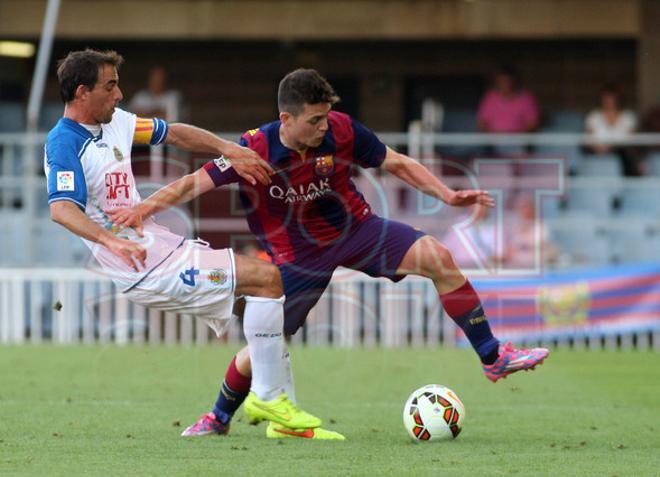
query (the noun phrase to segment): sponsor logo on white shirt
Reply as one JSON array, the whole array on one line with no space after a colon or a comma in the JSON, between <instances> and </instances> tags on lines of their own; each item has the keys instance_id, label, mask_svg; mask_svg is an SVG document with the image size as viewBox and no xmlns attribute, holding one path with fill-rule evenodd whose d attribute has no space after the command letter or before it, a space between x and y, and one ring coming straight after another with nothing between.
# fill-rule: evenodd
<instances>
[{"instance_id":1,"label":"sponsor logo on white shirt","mask_svg":"<svg viewBox=\"0 0 660 477\"><path fill-rule=\"evenodd\" d=\"M130 199L130 186L128 173L119 171L117 172L105 173L106 200L126 199Z\"/></svg>"}]
</instances>

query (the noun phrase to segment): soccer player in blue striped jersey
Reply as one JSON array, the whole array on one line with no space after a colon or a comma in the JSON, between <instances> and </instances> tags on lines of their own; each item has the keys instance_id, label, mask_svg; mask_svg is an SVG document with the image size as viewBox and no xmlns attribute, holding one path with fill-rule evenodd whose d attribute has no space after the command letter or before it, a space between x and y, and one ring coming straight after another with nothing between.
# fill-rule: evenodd
<instances>
[{"instance_id":1,"label":"soccer player in blue striped jersey","mask_svg":"<svg viewBox=\"0 0 660 477\"><path fill-rule=\"evenodd\" d=\"M282 359L285 349L283 329L283 295L279 271L276 267L263 261L234 254L231 249L214 250L201 240L188 240L159 225L151 217L136 227L118 227L108 218L107 210L119 207L133 207L141 202L131 167L131 149L133 144L172 144L187 150L213 154L226 154L235 158L234 167L248 183L269 185L272 168L253 151L220 138L209 132L186 124L169 124L157 118L140 118L117 107L122 98L119 82L118 69L123 60L116 52L88 50L69 53L59 64L58 75L61 96L65 104L64 115L48 135L45 150L44 166L47 179L49 205L52 219L80 237L92 252L102 270L131 301L156 309L194 315L203 320L220 336L231 318L235 295L245 296L247 301L244 322L244 331L249 344L252 371L251 400L261 411L254 418L269 420L287 428L318 427L322 421L299 409L282 391L286 369ZM203 416L198 433L223 434L229 430L229 418L209 413Z\"/></svg>"}]
</instances>

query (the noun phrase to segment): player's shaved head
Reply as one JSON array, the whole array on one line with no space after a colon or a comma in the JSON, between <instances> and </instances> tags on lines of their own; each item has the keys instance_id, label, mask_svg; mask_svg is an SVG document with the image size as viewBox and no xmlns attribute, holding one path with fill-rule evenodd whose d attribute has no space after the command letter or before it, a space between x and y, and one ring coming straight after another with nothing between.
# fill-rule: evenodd
<instances>
[{"instance_id":1,"label":"player's shaved head","mask_svg":"<svg viewBox=\"0 0 660 477\"><path fill-rule=\"evenodd\" d=\"M326 103L333 104L337 103L340 99L329 82L314 69L306 69L300 68L289 73L281 80L278 90L278 107L280 112L287 112L295 116L302 112L305 104L315 104Z\"/></svg>"},{"instance_id":2,"label":"player's shaved head","mask_svg":"<svg viewBox=\"0 0 660 477\"><path fill-rule=\"evenodd\" d=\"M60 96L65 103L72 101L75 97L78 86L82 85L92 90L98 79L99 68L106 64L111 65L118 69L125 59L115 51L101 51L90 49L85 50L69 52L66 57L60 60L58 63L57 75L60 88Z\"/></svg>"}]
</instances>

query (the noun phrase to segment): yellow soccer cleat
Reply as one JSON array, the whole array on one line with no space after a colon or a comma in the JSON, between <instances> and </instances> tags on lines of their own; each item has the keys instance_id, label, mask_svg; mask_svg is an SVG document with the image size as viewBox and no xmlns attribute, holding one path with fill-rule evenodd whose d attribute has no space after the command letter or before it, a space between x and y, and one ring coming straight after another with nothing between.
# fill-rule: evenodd
<instances>
[{"instance_id":1,"label":"yellow soccer cleat","mask_svg":"<svg viewBox=\"0 0 660 477\"><path fill-rule=\"evenodd\" d=\"M282 438L312 439L321 440L329 440L344 441L345 437L341 434L337 432L324 429L319 427L315 428L299 429L292 429L270 422L266 432L267 438L275 439Z\"/></svg>"},{"instance_id":2,"label":"yellow soccer cleat","mask_svg":"<svg viewBox=\"0 0 660 477\"><path fill-rule=\"evenodd\" d=\"M288 397L285 393L280 394L276 399L269 401L262 401L252 392L250 392L244 403L244 410L250 424L257 424L262 421L268 421L279 424L290 429L304 429L321 427L322 420L298 408Z\"/></svg>"}]
</instances>

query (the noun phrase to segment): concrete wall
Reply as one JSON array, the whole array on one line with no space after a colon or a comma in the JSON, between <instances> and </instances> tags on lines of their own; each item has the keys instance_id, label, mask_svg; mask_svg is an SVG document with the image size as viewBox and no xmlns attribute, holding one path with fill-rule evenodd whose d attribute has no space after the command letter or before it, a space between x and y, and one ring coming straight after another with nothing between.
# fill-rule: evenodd
<instances>
[{"instance_id":1,"label":"concrete wall","mask_svg":"<svg viewBox=\"0 0 660 477\"><path fill-rule=\"evenodd\" d=\"M604 82L619 82L632 104L645 108L660 101L660 28L660 2L656 0L330 0L239 0L63 0L53 58L61 57L68 49L90 46L119 49L128 58L121 77L128 98L142 85L150 64L165 64L171 72L171 84L182 91L191 105L192 119L205 126L236 129L271 119L275 112L275 89L280 76L298 66L316 67L329 76L351 80L357 85L360 118L376 129L401 129L409 116L411 88L419 81L452 77L482 80L473 89L481 91L487 84L490 73L502 62L518 64L528 85L548 109L569 108L587 109L595 103L598 91ZM36 38L41 28L46 0L1 0L0 5L0 38ZM29 86L30 62L2 62L2 70L23 71L25 92ZM57 99L52 67L47 98ZM0 80L9 77L15 82L17 74L0 71Z\"/></svg>"},{"instance_id":2,"label":"concrete wall","mask_svg":"<svg viewBox=\"0 0 660 477\"><path fill-rule=\"evenodd\" d=\"M113 38L262 39L327 39L331 38L416 39L451 38L515 38L636 37L640 29L640 0L397 0L166 0L63 0L57 34L61 38ZM35 37L40 31L46 0L3 0L0 4L0 33L5 36Z\"/></svg>"},{"instance_id":3,"label":"concrete wall","mask_svg":"<svg viewBox=\"0 0 660 477\"><path fill-rule=\"evenodd\" d=\"M660 3L656 0L644 0L642 5L643 9L643 15L641 21L641 25L638 56L638 84L639 102L642 107L646 108L660 104Z\"/></svg>"}]
</instances>

